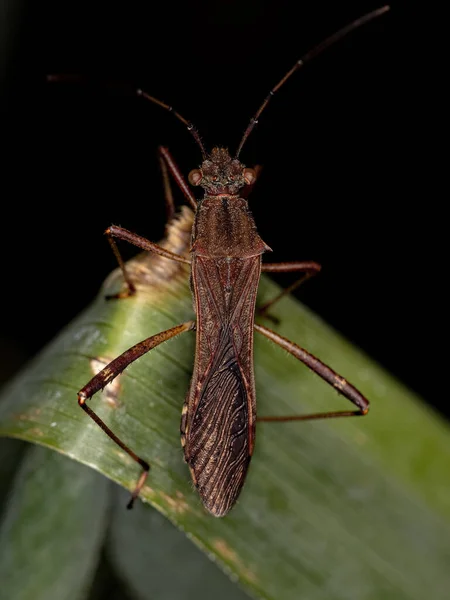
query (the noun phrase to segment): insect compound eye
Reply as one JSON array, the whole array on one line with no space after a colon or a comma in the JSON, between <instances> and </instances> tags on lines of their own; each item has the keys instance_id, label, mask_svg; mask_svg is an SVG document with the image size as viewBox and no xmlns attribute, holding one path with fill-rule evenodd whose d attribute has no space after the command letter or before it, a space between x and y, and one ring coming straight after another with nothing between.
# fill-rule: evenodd
<instances>
[{"instance_id":1,"label":"insect compound eye","mask_svg":"<svg viewBox=\"0 0 450 600\"><path fill-rule=\"evenodd\" d=\"M244 180L247 185L249 185L253 184L256 180L256 173L254 169L250 168L244 168L243 173Z\"/></svg>"},{"instance_id":2,"label":"insect compound eye","mask_svg":"<svg viewBox=\"0 0 450 600\"><path fill-rule=\"evenodd\" d=\"M202 174L200 170L198 169L194 169L189 173L188 178L189 183L194 186L199 185L199 184L202 179Z\"/></svg>"}]
</instances>

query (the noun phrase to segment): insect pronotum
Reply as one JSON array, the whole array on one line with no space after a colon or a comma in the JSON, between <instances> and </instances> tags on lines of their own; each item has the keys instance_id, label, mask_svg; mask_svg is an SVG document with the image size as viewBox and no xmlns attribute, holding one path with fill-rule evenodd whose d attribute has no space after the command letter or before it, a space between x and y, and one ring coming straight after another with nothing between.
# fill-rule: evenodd
<instances>
[{"instance_id":1,"label":"insect pronotum","mask_svg":"<svg viewBox=\"0 0 450 600\"><path fill-rule=\"evenodd\" d=\"M261 271L276 273L297 271L303 274L299 280L259 310L262 314L281 297L320 270L320 265L314 262L262 263L262 254L270 249L258 234L247 204L247 197L258 175L258 170L246 167L239 159L244 144L270 100L293 73L326 48L360 26L385 13L390 7L384 6L354 21L305 54L286 74L270 92L250 122L233 158L225 148L214 147L210 153L206 151L195 127L171 107L141 90L136 90L139 95L173 113L190 131L201 151L203 160L201 167L191 171L188 178L189 184L204 188L203 199L196 199L167 149L160 147L159 152L169 213L174 213L170 189L169 174L173 177L195 212L189 260L120 227L112 226L105 232L124 275L126 289L112 297L123 298L134 294L136 289L117 247L115 238L127 241L142 249L179 262L190 264L192 289L196 318L154 335L135 345L106 366L81 389L78 395L79 405L101 428L105 433L142 467L142 473L132 494L129 507L140 493L151 466L120 440L87 404L87 400L109 383L131 363L161 343L187 331L196 330L195 362L190 388L182 409L181 438L185 458L202 501L208 512L218 517L226 515L234 505L242 489L255 444L256 404L253 368L253 328L292 354L336 389L356 406L356 410L278 417L261 417L258 421L294 421L367 415L369 402L357 389L314 356L265 326L254 323L257 290ZM52 81L65 80L64 76L49 76Z\"/></svg>"}]
</instances>

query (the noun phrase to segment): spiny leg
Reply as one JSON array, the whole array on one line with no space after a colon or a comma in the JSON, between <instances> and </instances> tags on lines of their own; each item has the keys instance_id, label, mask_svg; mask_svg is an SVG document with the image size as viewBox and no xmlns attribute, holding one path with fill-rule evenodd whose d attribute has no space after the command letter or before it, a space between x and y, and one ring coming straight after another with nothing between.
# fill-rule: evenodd
<instances>
[{"instance_id":1,"label":"spiny leg","mask_svg":"<svg viewBox=\"0 0 450 600\"><path fill-rule=\"evenodd\" d=\"M189 260L162 247L138 235L118 226L112 225L105 231L105 233L121 269L127 286L127 290L105 297L108 299L113 299L129 297L136 292L136 288L129 275L122 257L115 242L114 238L122 239L144 250L152 252L169 259L184 263L185 264L190 264Z\"/></svg>"},{"instance_id":2,"label":"spiny leg","mask_svg":"<svg viewBox=\"0 0 450 600\"><path fill-rule=\"evenodd\" d=\"M153 252L165 257L185 263L190 265L190 261L180 256L170 252L153 243L146 239L120 227L112 226L105 231L114 254L122 271L127 287L125 290L116 294L108 295L107 299L116 299L129 297L135 294L136 288L132 280L127 271L125 264L115 241L114 237L125 240L145 250ZM169 221L172 219L175 211L171 186L169 176L169 172L173 177L183 193L195 211L197 204L193 195L168 149L163 147L158 147L158 155L162 173L167 216Z\"/></svg>"},{"instance_id":3,"label":"spiny leg","mask_svg":"<svg viewBox=\"0 0 450 600\"><path fill-rule=\"evenodd\" d=\"M262 263L262 271L265 272L279 273L299 271L304 273L300 278L295 281L289 286L283 290L276 296L267 302L262 306L258 308L257 312L258 316L271 318L272 320L277 321L274 317L270 317L267 313L268 309L285 296L289 294L310 278L319 273L321 269L321 265L312 261L304 261L300 262L297 261L293 262L269 263Z\"/></svg>"},{"instance_id":4,"label":"spiny leg","mask_svg":"<svg viewBox=\"0 0 450 600\"><path fill-rule=\"evenodd\" d=\"M169 150L165 147L160 146L158 149L159 154L162 160L164 160L170 173L174 179L180 189L183 193L186 199L193 209L195 211L197 208L197 201L193 193L189 187L181 172Z\"/></svg>"},{"instance_id":5,"label":"spiny leg","mask_svg":"<svg viewBox=\"0 0 450 600\"><path fill-rule=\"evenodd\" d=\"M295 421L319 419L353 416L363 416L367 414L369 409L369 401L352 385L330 368L314 356L291 341L263 326L255 324L255 329L280 346L302 362L359 408L354 411L338 411L296 416L279 416L259 417L257 421Z\"/></svg>"},{"instance_id":6,"label":"spiny leg","mask_svg":"<svg viewBox=\"0 0 450 600\"><path fill-rule=\"evenodd\" d=\"M161 149L159 146L158 151L158 158L161 170L163 181L164 195L166 207L166 226L174 218L175 212L175 205L172 192L167 164L163 157L161 153Z\"/></svg>"},{"instance_id":7,"label":"spiny leg","mask_svg":"<svg viewBox=\"0 0 450 600\"><path fill-rule=\"evenodd\" d=\"M142 341L130 348L111 362L89 381L78 393L78 404L112 440L134 460L142 467L143 471L133 492L127 507L132 508L133 502L138 496L146 480L150 467L150 465L131 450L104 422L86 403L97 392L102 389L116 377L130 364L158 345L184 332L195 329L195 321L189 321L152 336Z\"/></svg>"},{"instance_id":8,"label":"spiny leg","mask_svg":"<svg viewBox=\"0 0 450 600\"><path fill-rule=\"evenodd\" d=\"M171 221L175 212L175 206L173 198L169 175L169 171L175 181L189 203L195 211L197 207L197 203L196 199L185 180L180 170L168 149L161 146L158 149L158 156L162 173L165 199L166 202L167 222Z\"/></svg>"}]
</instances>

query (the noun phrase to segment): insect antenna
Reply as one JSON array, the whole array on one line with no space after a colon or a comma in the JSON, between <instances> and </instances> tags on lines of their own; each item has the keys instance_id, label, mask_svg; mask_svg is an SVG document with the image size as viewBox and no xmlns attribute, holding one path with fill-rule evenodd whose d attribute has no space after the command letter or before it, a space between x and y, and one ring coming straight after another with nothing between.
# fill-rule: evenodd
<instances>
[{"instance_id":1,"label":"insect antenna","mask_svg":"<svg viewBox=\"0 0 450 600\"><path fill-rule=\"evenodd\" d=\"M207 154L195 125L187 120L171 106L145 92L139 88L134 90L134 93L163 108L175 116L180 121L183 123L194 138L201 151L203 159L206 160ZM79 83L84 81L83 77L78 75L60 74L51 74L46 77L48 82L72 82Z\"/></svg>"},{"instance_id":2,"label":"insect antenna","mask_svg":"<svg viewBox=\"0 0 450 600\"><path fill-rule=\"evenodd\" d=\"M237 159L247 139L257 124L260 116L267 106L274 95L285 83L289 78L307 62L321 53L333 44L343 38L348 34L371 20L380 16L390 10L390 5L386 5L355 20L339 30L324 40L301 57L276 85L272 89L250 121L238 147L236 154Z\"/></svg>"},{"instance_id":3,"label":"insect antenna","mask_svg":"<svg viewBox=\"0 0 450 600\"><path fill-rule=\"evenodd\" d=\"M168 105L156 98L143 91L141 88L136 90L137 95L141 96L144 98L165 109L172 114L186 126L188 130L194 138L201 150L203 159L206 159L207 155L199 134L195 126L191 122L186 120L181 114L174 110L172 106Z\"/></svg>"}]
</instances>

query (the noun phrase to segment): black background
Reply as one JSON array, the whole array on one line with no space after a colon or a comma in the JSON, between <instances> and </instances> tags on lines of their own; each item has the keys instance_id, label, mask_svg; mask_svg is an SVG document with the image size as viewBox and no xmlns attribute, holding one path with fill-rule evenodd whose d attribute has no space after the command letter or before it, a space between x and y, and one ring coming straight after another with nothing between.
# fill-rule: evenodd
<instances>
[{"instance_id":1,"label":"black background","mask_svg":"<svg viewBox=\"0 0 450 600\"><path fill-rule=\"evenodd\" d=\"M25 3L7 12L3 52L2 159L2 363L11 370L36 352L89 303L115 262L102 231L113 222L157 241L164 230L164 207L156 151L158 145L168 145L185 175L202 159L190 135L170 114L131 94L99 86L100 81L114 80L142 88L169 103L197 126L207 147L217 144L235 149L248 122L269 90L304 52L353 19L379 6L376 2L261 2L245 0L224 2L136 3L49 2ZM297 73L275 97L240 155L246 165L263 164L263 174L249 201L262 238L275 250L268 260L317 260L324 271L300 290L297 295L325 319L431 403L448 413L436 373L436 340L443 325L436 304L437 289L433 223L437 217L424 168L428 150L424 145L426 111L417 88L424 86L425 66L418 34L427 15L414 4L393 2L391 12L350 35ZM90 81L85 85L46 84L46 73L81 73Z\"/></svg>"}]
</instances>

